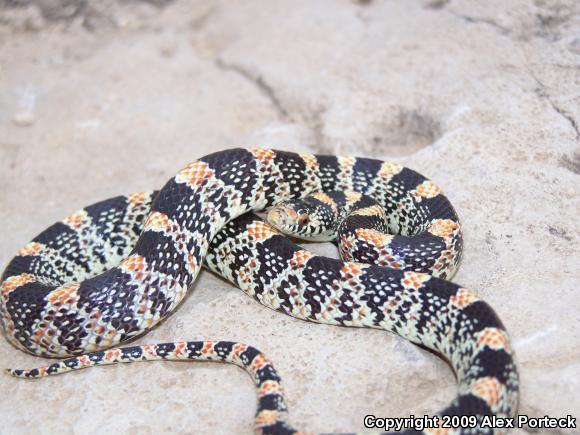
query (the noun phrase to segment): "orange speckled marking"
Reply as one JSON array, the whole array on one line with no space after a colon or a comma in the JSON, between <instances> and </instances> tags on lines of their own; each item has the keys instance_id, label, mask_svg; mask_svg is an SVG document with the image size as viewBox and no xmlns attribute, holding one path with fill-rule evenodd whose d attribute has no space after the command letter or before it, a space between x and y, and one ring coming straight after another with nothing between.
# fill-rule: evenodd
<instances>
[{"instance_id":1,"label":"orange speckled marking","mask_svg":"<svg viewBox=\"0 0 580 435\"><path fill-rule=\"evenodd\" d=\"M511 351L511 347L506 332L500 329L492 327L489 327L484 329L477 334L477 339L478 345L484 345L496 350L504 349L507 353Z\"/></svg>"},{"instance_id":2,"label":"orange speckled marking","mask_svg":"<svg viewBox=\"0 0 580 435\"><path fill-rule=\"evenodd\" d=\"M351 156L339 156L337 159L340 167L344 170L348 170L352 168L356 162L356 158Z\"/></svg>"},{"instance_id":3,"label":"orange speckled marking","mask_svg":"<svg viewBox=\"0 0 580 435\"><path fill-rule=\"evenodd\" d=\"M17 288L31 282L35 282L36 281L35 277L31 274L19 274L21 275L12 276L6 279L2 284L2 294L5 298L6 296Z\"/></svg>"},{"instance_id":4,"label":"orange speckled marking","mask_svg":"<svg viewBox=\"0 0 580 435\"><path fill-rule=\"evenodd\" d=\"M158 357L156 350L156 345L150 344L146 345L144 345L141 347L143 354L147 356L149 358L154 358Z\"/></svg>"},{"instance_id":5,"label":"orange speckled marking","mask_svg":"<svg viewBox=\"0 0 580 435\"><path fill-rule=\"evenodd\" d=\"M201 353L206 354L210 354L214 353L214 344L216 344L212 341L206 341L204 344L204 346L201 351Z\"/></svg>"},{"instance_id":6,"label":"orange speckled marking","mask_svg":"<svg viewBox=\"0 0 580 435\"><path fill-rule=\"evenodd\" d=\"M324 192L318 191L319 192L315 192L312 196L325 204L330 206L331 207L336 208L337 206L334 200Z\"/></svg>"},{"instance_id":7,"label":"orange speckled marking","mask_svg":"<svg viewBox=\"0 0 580 435\"><path fill-rule=\"evenodd\" d=\"M284 390L280 384L278 382L269 380L264 382L261 386L258 391L258 395L259 397L270 394L277 394L282 395L284 394Z\"/></svg>"},{"instance_id":8,"label":"orange speckled marking","mask_svg":"<svg viewBox=\"0 0 580 435\"><path fill-rule=\"evenodd\" d=\"M438 219L433 221L430 226L428 230L433 235L445 238L450 237L453 233L459 229L459 224L453 220L445 219Z\"/></svg>"},{"instance_id":9,"label":"orange speckled marking","mask_svg":"<svg viewBox=\"0 0 580 435\"><path fill-rule=\"evenodd\" d=\"M137 192L130 194L127 198L127 202L132 205L135 206L143 204L148 198L148 193L146 192Z\"/></svg>"},{"instance_id":10,"label":"orange speckled marking","mask_svg":"<svg viewBox=\"0 0 580 435\"><path fill-rule=\"evenodd\" d=\"M88 213L84 210L80 210L67 216L62 222L74 229L79 229L88 219Z\"/></svg>"},{"instance_id":11,"label":"orange speckled marking","mask_svg":"<svg viewBox=\"0 0 580 435\"><path fill-rule=\"evenodd\" d=\"M381 166L380 170L378 172L378 176L388 178L390 178L397 174L401 172L403 167L400 164L391 162L384 162Z\"/></svg>"},{"instance_id":12,"label":"orange speckled marking","mask_svg":"<svg viewBox=\"0 0 580 435\"><path fill-rule=\"evenodd\" d=\"M403 285L404 288L408 289L412 288L413 289L418 289L422 286L424 282L428 281L431 277L430 275L422 273L413 272L404 272Z\"/></svg>"},{"instance_id":13,"label":"orange speckled marking","mask_svg":"<svg viewBox=\"0 0 580 435\"><path fill-rule=\"evenodd\" d=\"M205 162L197 160L187 165L181 170L178 173L175 177L176 182L181 183L185 183L191 186L201 186L204 180L212 176L213 172Z\"/></svg>"},{"instance_id":14,"label":"orange speckled marking","mask_svg":"<svg viewBox=\"0 0 580 435\"><path fill-rule=\"evenodd\" d=\"M252 147L247 149L249 152L253 154L255 158L263 164L267 164L275 157L275 153L273 150L261 148Z\"/></svg>"},{"instance_id":15,"label":"orange speckled marking","mask_svg":"<svg viewBox=\"0 0 580 435\"><path fill-rule=\"evenodd\" d=\"M78 360L81 365L85 367L93 365L88 355L82 355L78 357Z\"/></svg>"},{"instance_id":16,"label":"orange speckled marking","mask_svg":"<svg viewBox=\"0 0 580 435\"><path fill-rule=\"evenodd\" d=\"M341 274L345 275L349 274L353 276L359 276L363 268L364 264L355 262L348 262L346 263L345 263L341 270Z\"/></svg>"},{"instance_id":17,"label":"orange speckled marking","mask_svg":"<svg viewBox=\"0 0 580 435\"><path fill-rule=\"evenodd\" d=\"M415 190L415 194L420 197L429 199L435 197L441 193L440 187L431 181L427 180L417 186Z\"/></svg>"},{"instance_id":18,"label":"orange speckled marking","mask_svg":"<svg viewBox=\"0 0 580 435\"><path fill-rule=\"evenodd\" d=\"M168 216L163 213L155 211L150 213L146 220L144 227L146 229L151 229L156 230L165 231L169 229L171 224L171 221Z\"/></svg>"},{"instance_id":19,"label":"orange speckled marking","mask_svg":"<svg viewBox=\"0 0 580 435\"><path fill-rule=\"evenodd\" d=\"M267 239L272 236L277 234L277 232L273 230L270 226L261 221L254 221L248 228L248 234L251 239L256 240L262 240Z\"/></svg>"},{"instance_id":20,"label":"orange speckled marking","mask_svg":"<svg viewBox=\"0 0 580 435\"><path fill-rule=\"evenodd\" d=\"M21 249L18 253L19 256L34 256L40 254L44 247L45 246L41 244L36 242L30 242Z\"/></svg>"},{"instance_id":21,"label":"orange speckled marking","mask_svg":"<svg viewBox=\"0 0 580 435\"><path fill-rule=\"evenodd\" d=\"M300 156L305 163L305 165L309 168L314 170L319 168L318 162L315 156L311 154L301 154Z\"/></svg>"},{"instance_id":22,"label":"orange speckled marking","mask_svg":"<svg viewBox=\"0 0 580 435\"><path fill-rule=\"evenodd\" d=\"M451 303L460 308L462 308L475 302L479 300L479 296L477 292L469 289L460 288L455 295L450 297Z\"/></svg>"},{"instance_id":23,"label":"orange speckled marking","mask_svg":"<svg viewBox=\"0 0 580 435\"><path fill-rule=\"evenodd\" d=\"M190 253L187 255L187 259L188 267L192 270L197 270L199 266L194 255Z\"/></svg>"},{"instance_id":24,"label":"orange speckled marking","mask_svg":"<svg viewBox=\"0 0 580 435\"><path fill-rule=\"evenodd\" d=\"M340 169L338 176L338 183L335 188L338 190L352 190L352 178L353 168L356 161L356 158L348 156L340 156L336 158Z\"/></svg>"},{"instance_id":25,"label":"orange speckled marking","mask_svg":"<svg viewBox=\"0 0 580 435\"><path fill-rule=\"evenodd\" d=\"M259 428L260 427L266 427L275 424L278 420L279 416L279 412L274 410L262 410L255 418L255 427Z\"/></svg>"},{"instance_id":26,"label":"orange speckled marking","mask_svg":"<svg viewBox=\"0 0 580 435\"><path fill-rule=\"evenodd\" d=\"M108 361L115 361L119 358L121 357L121 353L120 349L111 349L105 351L104 359Z\"/></svg>"},{"instance_id":27,"label":"orange speckled marking","mask_svg":"<svg viewBox=\"0 0 580 435\"><path fill-rule=\"evenodd\" d=\"M182 356L187 356L187 342L181 341L179 342L175 342L175 347L174 354L179 357Z\"/></svg>"},{"instance_id":28,"label":"orange speckled marking","mask_svg":"<svg viewBox=\"0 0 580 435\"><path fill-rule=\"evenodd\" d=\"M393 235L386 234L379 232L375 230L363 228L357 228L355 232L356 232L357 238L364 240L370 243L376 247L383 247L389 243L394 237Z\"/></svg>"},{"instance_id":29,"label":"orange speckled marking","mask_svg":"<svg viewBox=\"0 0 580 435\"><path fill-rule=\"evenodd\" d=\"M360 200L362 196L363 195L359 192L353 191L348 191L350 192L346 192L345 197L346 201L346 205L351 205Z\"/></svg>"},{"instance_id":30,"label":"orange speckled marking","mask_svg":"<svg viewBox=\"0 0 580 435\"><path fill-rule=\"evenodd\" d=\"M262 354L260 354L256 356L252 362L251 367L254 371L260 370L261 369L270 363L266 356Z\"/></svg>"},{"instance_id":31,"label":"orange speckled marking","mask_svg":"<svg viewBox=\"0 0 580 435\"><path fill-rule=\"evenodd\" d=\"M68 283L54 290L48 295L47 300L51 303L58 302L62 304L72 304L78 300L78 296L77 292L80 286L80 283Z\"/></svg>"},{"instance_id":32,"label":"orange speckled marking","mask_svg":"<svg viewBox=\"0 0 580 435\"><path fill-rule=\"evenodd\" d=\"M296 251L291 259L290 258L289 264L290 264L292 268L300 268L304 266L309 259L313 257L313 254L308 251L304 250L299 250L301 251Z\"/></svg>"},{"instance_id":33,"label":"orange speckled marking","mask_svg":"<svg viewBox=\"0 0 580 435\"><path fill-rule=\"evenodd\" d=\"M240 354L246 351L248 347L246 344L240 343L236 343L233 347L233 354L235 358L239 359Z\"/></svg>"},{"instance_id":34,"label":"orange speckled marking","mask_svg":"<svg viewBox=\"0 0 580 435\"><path fill-rule=\"evenodd\" d=\"M373 205L373 206L366 207L358 209L351 213L351 215L368 216L384 216L384 210L381 206L377 205Z\"/></svg>"},{"instance_id":35,"label":"orange speckled marking","mask_svg":"<svg viewBox=\"0 0 580 435\"><path fill-rule=\"evenodd\" d=\"M471 385L471 393L485 401L491 409L497 403L500 397L503 387L501 383L494 377L486 377L479 379Z\"/></svg>"},{"instance_id":36,"label":"orange speckled marking","mask_svg":"<svg viewBox=\"0 0 580 435\"><path fill-rule=\"evenodd\" d=\"M137 255L132 255L122 260L119 266L123 271L128 272L140 272L146 269L146 260L143 256Z\"/></svg>"}]
</instances>

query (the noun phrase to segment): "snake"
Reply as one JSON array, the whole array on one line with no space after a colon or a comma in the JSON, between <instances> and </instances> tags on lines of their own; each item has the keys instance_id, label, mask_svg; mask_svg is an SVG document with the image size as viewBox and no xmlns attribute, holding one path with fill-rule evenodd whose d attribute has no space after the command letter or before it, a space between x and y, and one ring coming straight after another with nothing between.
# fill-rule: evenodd
<instances>
[{"instance_id":1,"label":"snake","mask_svg":"<svg viewBox=\"0 0 580 435\"><path fill-rule=\"evenodd\" d=\"M158 191L119 196L81 209L45 230L20 250L0 277L0 319L7 340L17 348L37 356L65 358L50 365L30 370L10 369L6 372L16 377L35 378L102 364L161 359L220 361L236 364L248 371L258 389L258 403L255 421L256 433L280 435L304 433L292 427L280 377L264 353L245 343L225 341L193 341L122 347L117 345L144 334L177 309L204 264L265 306L300 319L320 323L387 330L437 353L451 364L458 381L458 394L438 416L476 416L476 426L425 429L423 433L499 433L492 427L483 427L483 416L513 417L517 411L519 392L518 374L508 333L494 310L473 290L432 275L412 270L416 266L413 261L398 268L335 259L316 255L287 239L284 234L251 213L320 192L351 191L370 197L382 206L389 222L396 222L401 236L422 238L427 233L439 239L441 248L430 266L440 265L451 273L459 260L463 238L457 213L439 187L421 174L395 163L365 158L303 154L260 148L236 148L210 154L186 165Z\"/></svg>"}]
</instances>

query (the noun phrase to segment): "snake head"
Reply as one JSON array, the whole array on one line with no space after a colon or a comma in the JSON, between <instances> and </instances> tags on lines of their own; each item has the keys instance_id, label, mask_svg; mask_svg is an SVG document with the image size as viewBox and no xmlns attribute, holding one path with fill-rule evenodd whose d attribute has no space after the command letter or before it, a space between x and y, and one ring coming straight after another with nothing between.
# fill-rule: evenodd
<instances>
[{"instance_id":1,"label":"snake head","mask_svg":"<svg viewBox=\"0 0 580 435\"><path fill-rule=\"evenodd\" d=\"M300 239L312 241L329 241L334 240L335 236L334 226L326 212L319 204L309 202L308 198L301 200L294 200L285 202L277 205L270 210L267 215L267 219L268 223L283 233Z\"/></svg>"}]
</instances>

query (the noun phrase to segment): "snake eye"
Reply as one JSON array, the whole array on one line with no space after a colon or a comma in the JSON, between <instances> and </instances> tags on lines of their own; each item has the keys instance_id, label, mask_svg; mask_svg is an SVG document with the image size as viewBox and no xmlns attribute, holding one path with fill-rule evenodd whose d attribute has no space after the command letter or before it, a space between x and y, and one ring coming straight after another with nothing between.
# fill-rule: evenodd
<instances>
[{"instance_id":1,"label":"snake eye","mask_svg":"<svg viewBox=\"0 0 580 435\"><path fill-rule=\"evenodd\" d=\"M309 216L307 214L303 214L298 218L298 222L300 225L304 225L308 223L309 221Z\"/></svg>"}]
</instances>

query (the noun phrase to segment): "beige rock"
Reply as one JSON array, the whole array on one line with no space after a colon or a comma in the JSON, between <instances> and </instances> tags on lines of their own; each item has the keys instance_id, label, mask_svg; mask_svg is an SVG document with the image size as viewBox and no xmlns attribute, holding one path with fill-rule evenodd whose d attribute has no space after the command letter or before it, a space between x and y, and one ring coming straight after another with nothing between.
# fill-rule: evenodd
<instances>
[{"instance_id":1,"label":"beige rock","mask_svg":"<svg viewBox=\"0 0 580 435\"><path fill-rule=\"evenodd\" d=\"M90 2L92 7L52 10L39 33L10 19L0 20L0 188L1 268L34 235L73 210L113 195L158 187L186 162L218 149L244 145L270 145L287 150L351 153L398 161L436 180L455 204L465 225L466 250L456 281L476 290L496 309L514 340L522 381L521 414L579 417L580 339L578 331L579 282L580 64L576 41L580 24L579 3L575 0L543 1L288 1L246 2L180 0L131 7L133 2ZM139 344L182 339L236 339L256 345L272 359L282 375L289 400L291 422L304 430L322 432L363 430L364 415L401 416L429 414L444 406L455 394L454 377L442 360L389 333L309 324L263 308L236 289L204 271L180 309ZM154 363L98 368L30 383L0 375L0 433L251 434L256 396L251 381L237 368L211 364ZM32 367L47 361L18 351L0 339L0 367ZM20 111L18 89L35 89L34 128L19 128L12 116ZM75 20L92 25L68 26L67 14L74 9ZM333 247L318 245L312 248L336 256ZM176 48L169 57L163 53L167 43Z\"/></svg>"}]
</instances>

